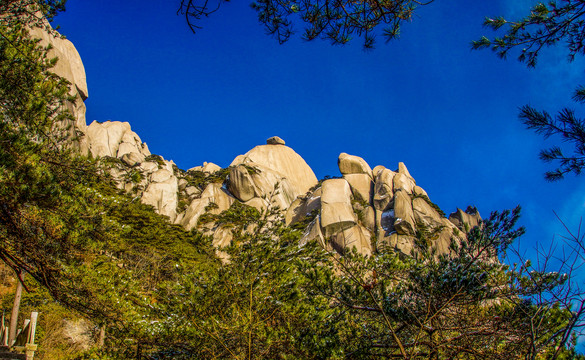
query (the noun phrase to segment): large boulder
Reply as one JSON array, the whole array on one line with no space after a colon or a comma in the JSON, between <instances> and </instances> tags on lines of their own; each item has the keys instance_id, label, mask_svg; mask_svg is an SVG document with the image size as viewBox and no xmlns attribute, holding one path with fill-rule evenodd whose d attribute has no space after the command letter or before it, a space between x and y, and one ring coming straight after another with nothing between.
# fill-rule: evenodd
<instances>
[{"instance_id":1,"label":"large boulder","mask_svg":"<svg viewBox=\"0 0 585 360\"><path fill-rule=\"evenodd\" d=\"M358 198L370 204L371 204L373 190L374 188L374 183L369 175L365 174L345 174L343 177L349 184L353 194L355 198Z\"/></svg>"},{"instance_id":2,"label":"large boulder","mask_svg":"<svg viewBox=\"0 0 585 360\"><path fill-rule=\"evenodd\" d=\"M246 202L254 198L267 199L272 206L277 206L281 209L287 209L299 194L295 190L288 178L284 177L281 173L277 172L258 164L250 165L239 164L231 169L227 185L228 191L242 202Z\"/></svg>"},{"instance_id":3,"label":"large boulder","mask_svg":"<svg viewBox=\"0 0 585 360\"><path fill-rule=\"evenodd\" d=\"M351 200L351 190L348 182L344 179L330 179L323 182L322 188L321 205L321 227L326 238L340 231L353 227L357 223L355 214L352 207Z\"/></svg>"},{"instance_id":4,"label":"large boulder","mask_svg":"<svg viewBox=\"0 0 585 360\"><path fill-rule=\"evenodd\" d=\"M417 223L429 228L434 228L442 225L443 217L428 203L426 199L421 197L418 197L411 201L414 214L414 218Z\"/></svg>"},{"instance_id":5,"label":"large boulder","mask_svg":"<svg viewBox=\"0 0 585 360\"><path fill-rule=\"evenodd\" d=\"M340 171L343 175L350 174L366 174L372 177L372 171L370 167L365 160L360 157L347 154L348 153L341 153L338 158L338 166Z\"/></svg>"},{"instance_id":6,"label":"large boulder","mask_svg":"<svg viewBox=\"0 0 585 360\"><path fill-rule=\"evenodd\" d=\"M285 141L279 137L278 136L274 136L268 139L267 139L266 143L269 145L285 145Z\"/></svg>"},{"instance_id":7,"label":"large boulder","mask_svg":"<svg viewBox=\"0 0 585 360\"><path fill-rule=\"evenodd\" d=\"M222 187L222 184L216 183L210 183L201 194L200 199L194 199L190 204L180 222L181 225L187 230L194 229L197 225L200 216L207 211L213 214L218 214L230 207L234 201L234 198L228 195ZM212 203L216 205L208 206Z\"/></svg>"},{"instance_id":8,"label":"large boulder","mask_svg":"<svg viewBox=\"0 0 585 360\"><path fill-rule=\"evenodd\" d=\"M178 202L177 194L178 190L178 182L176 177L166 169L160 169L151 175L150 182L142 194L141 201L146 204L152 205L158 213L169 217L171 221L174 221L177 215L176 210Z\"/></svg>"},{"instance_id":9,"label":"large boulder","mask_svg":"<svg viewBox=\"0 0 585 360\"><path fill-rule=\"evenodd\" d=\"M356 225L343 230L335 234L331 239L333 248L340 253L342 253L347 249L355 248L357 252L363 255L372 255L371 240L371 233L367 229L360 225Z\"/></svg>"},{"instance_id":10,"label":"large boulder","mask_svg":"<svg viewBox=\"0 0 585 360\"><path fill-rule=\"evenodd\" d=\"M396 174L396 173L390 170L386 169L380 169L377 173L375 180L373 200L373 203L377 211L385 211L393 199L394 193L394 189L393 180Z\"/></svg>"},{"instance_id":11,"label":"large boulder","mask_svg":"<svg viewBox=\"0 0 585 360\"><path fill-rule=\"evenodd\" d=\"M406 191L402 190L398 190L395 194L394 199L394 212L395 220L393 225L396 232L400 235L407 235L411 236L415 235L415 228L414 212L413 212L411 199L409 195Z\"/></svg>"},{"instance_id":12,"label":"large boulder","mask_svg":"<svg viewBox=\"0 0 585 360\"><path fill-rule=\"evenodd\" d=\"M142 157L151 155L146 143L143 143L138 135L132 130L128 122L108 121L101 123L94 120L87 128L86 137L90 154L94 157L98 157L107 156L121 158L125 155L133 153L138 154Z\"/></svg>"},{"instance_id":13,"label":"large boulder","mask_svg":"<svg viewBox=\"0 0 585 360\"><path fill-rule=\"evenodd\" d=\"M318 182L314 173L301 156L300 156L292 149L284 145L260 145L255 147L243 155L236 157L229 166L245 165L267 169L277 174L279 178L286 178L291 187L293 199L300 195L306 194Z\"/></svg>"},{"instance_id":14,"label":"large boulder","mask_svg":"<svg viewBox=\"0 0 585 360\"><path fill-rule=\"evenodd\" d=\"M319 210L321 206L321 202L322 188L319 188L314 191L304 198L300 197L295 200L289 207L285 215L285 223L288 225L295 223L309 215L314 211Z\"/></svg>"},{"instance_id":15,"label":"large boulder","mask_svg":"<svg viewBox=\"0 0 585 360\"><path fill-rule=\"evenodd\" d=\"M412 194L416 185L413 179L402 173L397 173L393 178L393 185L394 191L400 190L404 190L407 194Z\"/></svg>"},{"instance_id":16,"label":"large boulder","mask_svg":"<svg viewBox=\"0 0 585 360\"><path fill-rule=\"evenodd\" d=\"M70 90L71 99L64 104L73 117L73 121L69 120L60 121L59 125L71 139L70 146L84 154L88 154L88 148L87 141L84 136L87 127L85 114L86 112L84 101L88 96L86 77L84 67L78 52L73 44L68 40L63 38L55 31L48 31L45 29L50 29L50 24L45 18L41 27L33 27L28 29L29 33L31 37L39 40L39 45L45 47L49 46L48 58L58 58L57 62L51 69L52 72L65 79L71 83Z\"/></svg>"},{"instance_id":17,"label":"large boulder","mask_svg":"<svg viewBox=\"0 0 585 360\"><path fill-rule=\"evenodd\" d=\"M477 226L481 223L481 217L479 213L475 207L470 206L464 211L458 208L456 212L450 214L449 217L450 222L456 226L462 231L466 232Z\"/></svg>"},{"instance_id":18,"label":"large boulder","mask_svg":"<svg viewBox=\"0 0 585 360\"><path fill-rule=\"evenodd\" d=\"M51 33L42 28L34 27L29 30L31 37L41 40L39 45L44 47L51 45L48 55L49 58L57 57L59 60L51 70L54 73L67 80L73 85L72 88L73 95L78 92L83 101L88 98L88 91L85 71L83 63L79 54L72 42L60 36L55 32ZM44 27L50 26L48 21L44 21Z\"/></svg>"},{"instance_id":19,"label":"large boulder","mask_svg":"<svg viewBox=\"0 0 585 360\"><path fill-rule=\"evenodd\" d=\"M230 169L229 180L227 184L229 190L232 195L236 197L239 201L245 202L255 197L258 192L254 183L251 173L246 166L240 164Z\"/></svg>"}]
</instances>

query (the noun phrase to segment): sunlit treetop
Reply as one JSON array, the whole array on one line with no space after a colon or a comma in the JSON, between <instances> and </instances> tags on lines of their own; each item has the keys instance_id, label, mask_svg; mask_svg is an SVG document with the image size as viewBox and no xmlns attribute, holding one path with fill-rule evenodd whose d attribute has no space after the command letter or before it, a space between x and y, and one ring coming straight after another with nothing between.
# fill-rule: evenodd
<instances>
[{"instance_id":1,"label":"sunlit treetop","mask_svg":"<svg viewBox=\"0 0 585 360\"><path fill-rule=\"evenodd\" d=\"M288 41L295 32L294 27L295 23L304 23L304 29L302 38L306 40L322 39L327 40L336 45L345 44L354 38L363 38L363 45L366 50L374 47L376 35L381 35L388 41L397 38L400 32L400 25L405 21L410 21L417 6L428 5L435 0L429 0L424 2L413 0L302 0L257 0L250 5L257 12L259 22L263 24L269 34L275 37L280 44ZM219 10L224 0L182 0L177 13L185 16L187 22L193 32L201 28L197 23L202 17L206 17Z\"/></svg>"}]
</instances>

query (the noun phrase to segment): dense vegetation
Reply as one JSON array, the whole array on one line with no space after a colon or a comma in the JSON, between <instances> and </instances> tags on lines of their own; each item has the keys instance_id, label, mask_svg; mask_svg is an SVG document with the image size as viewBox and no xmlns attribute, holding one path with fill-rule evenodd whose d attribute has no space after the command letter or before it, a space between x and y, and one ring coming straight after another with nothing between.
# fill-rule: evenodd
<instances>
[{"instance_id":1,"label":"dense vegetation","mask_svg":"<svg viewBox=\"0 0 585 360\"><path fill-rule=\"evenodd\" d=\"M450 254L434 254L423 242L411 255L380 248L369 258L348 250L343 256L325 251L314 243L299 245L301 230L285 226L278 212L269 209L263 212L238 203L222 213L205 218L233 234L230 245L217 254L209 238L196 231L185 231L115 187L103 164L76 154L69 146L67 101L71 101L67 82L49 72L56 60L50 59L36 41L29 39L22 25L13 22L0 26L0 258L6 267L29 274L24 308L41 310L39 358L118 359L359 359L382 358L417 359L581 359L575 352L576 331L584 325L585 299L571 272L583 261L582 239L575 237L574 254L555 263L547 253L535 265L516 256L516 265L505 265L513 242L524 230L515 226L520 210L498 212L468 233L466 243L453 241ZM86 348L71 348L56 340L61 319L83 317L96 329L105 329L105 344L96 341ZM217 181L196 173L190 175L194 185ZM62 2L42 2L48 12L55 12ZM10 307L10 296L2 299L3 309ZM421 230L420 240L429 235Z\"/></svg>"}]
</instances>

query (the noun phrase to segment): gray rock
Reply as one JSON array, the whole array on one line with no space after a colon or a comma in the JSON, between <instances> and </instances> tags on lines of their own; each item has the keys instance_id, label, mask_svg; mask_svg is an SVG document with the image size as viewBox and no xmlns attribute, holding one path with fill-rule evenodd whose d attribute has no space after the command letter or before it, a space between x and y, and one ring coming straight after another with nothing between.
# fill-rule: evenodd
<instances>
[{"instance_id":1,"label":"gray rock","mask_svg":"<svg viewBox=\"0 0 585 360\"><path fill-rule=\"evenodd\" d=\"M274 136L267 139L266 143L269 145L285 145L285 141L279 137L278 136Z\"/></svg>"}]
</instances>

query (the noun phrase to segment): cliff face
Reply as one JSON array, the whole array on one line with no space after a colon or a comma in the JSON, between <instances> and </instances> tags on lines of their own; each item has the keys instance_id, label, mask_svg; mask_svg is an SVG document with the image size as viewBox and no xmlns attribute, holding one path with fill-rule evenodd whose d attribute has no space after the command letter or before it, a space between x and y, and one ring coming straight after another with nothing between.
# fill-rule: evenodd
<instances>
[{"instance_id":1,"label":"cliff face","mask_svg":"<svg viewBox=\"0 0 585 360\"><path fill-rule=\"evenodd\" d=\"M76 98L68 106L75 119L71 130L75 140L72 144L83 154L98 158L109 164L109 170L120 188L139 197L143 203L152 205L157 212L167 216L171 222L182 225L187 230L198 228L201 216L207 213L219 214L237 202L260 209L278 209L287 225L297 224L305 227L301 243L316 240L326 248L341 252L344 248L355 247L361 254L370 254L377 249L392 248L408 254L418 246L431 247L441 253L447 252L452 239L459 242L464 239L465 229L478 223L480 213L471 208L464 212L459 210L447 219L439 208L431 202L427 193L418 185L403 163L392 169L379 165L372 169L362 158L343 153L339 155L338 164L342 177L318 182L312 170L303 159L280 138L274 137L267 140L267 144L257 146L234 159L228 168L223 169L212 163L205 163L186 171L179 169L173 162L151 154L147 146L126 122L86 123L84 101L88 96L85 72L80 56L70 41L52 36L39 29L33 29L30 34L41 39L42 45L53 44L50 55L60 58L53 72L72 82L71 93ZM232 234L224 228L208 222L204 231L213 236L215 245L220 247L229 243Z\"/></svg>"}]
</instances>

